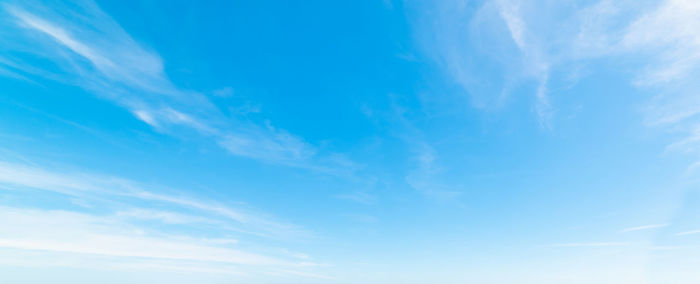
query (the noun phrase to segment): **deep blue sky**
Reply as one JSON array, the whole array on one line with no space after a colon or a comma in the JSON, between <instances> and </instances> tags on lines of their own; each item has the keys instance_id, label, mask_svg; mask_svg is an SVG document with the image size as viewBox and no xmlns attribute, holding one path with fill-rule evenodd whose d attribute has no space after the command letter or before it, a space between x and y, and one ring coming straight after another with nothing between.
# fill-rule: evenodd
<instances>
[{"instance_id":1,"label":"deep blue sky","mask_svg":"<svg viewBox=\"0 0 700 284\"><path fill-rule=\"evenodd\" d=\"M7 1L0 4L0 283L22 283L402 283L697 283L700 279L700 198L697 181L700 50L700 6L693 1L383 1L209 1L83 1L59 3L39 1Z\"/></svg>"}]
</instances>

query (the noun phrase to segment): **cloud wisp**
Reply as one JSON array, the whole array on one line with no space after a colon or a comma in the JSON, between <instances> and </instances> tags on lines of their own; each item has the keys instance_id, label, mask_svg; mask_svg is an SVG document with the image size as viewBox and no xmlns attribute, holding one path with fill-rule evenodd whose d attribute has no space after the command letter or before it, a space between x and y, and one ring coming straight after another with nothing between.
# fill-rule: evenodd
<instances>
[{"instance_id":1,"label":"cloud wisp","mask_svg":"<svg viewBox=\"0 0 700 284\"><path fill-rule=\"evenodd\" d=\"M541 49L532 38L526 22L522 17L520 9L523 4L519 1L510 1L504 0L495 2L500 16L505 23L513 41L521 52L522 58L525 62L523 71L526 77L530 77L538 82L535 94L536 99L535 110L541 126L544 128L551 128L551 120L553 116L553 110L549 100L547 85L549 76L549 67L550 63L545 59Z\"/></svg>"},{"instance_id":2,"label":"cloud wisp","mask_svg":"<svg viewBox=\"0 0 700 284\"><path fill-rule=\"evenodd\" d=\"M3 207L0 211L5 222L0 232L0 247L45 251L78 253L122 257L134 257L181 260L219 262L234 264L257 265L277 265L290 264L274 258L244 252L237 250L206 245L205 241L193 239L189 240L165 236L154 237L142 233L138 233L134 227L126 231L130 226L115 220L84 214L58 210L40 210L20 209L9 207ZM46 231L50 230L51 234L47 235Z\"/></svg>"},{"instance_id":3,"label":"cloud wisp","mask_svg":"<svg viewBox=\"0 0 700 284\"><path fill-rule=\"evenodd\" d=\"M616 247L627 246L631 245L631 243L623 242L586 242L582 243L562 243L556 244L546 245L546 247Z\"/></svg>"},{"instance_id":4,"label":"cloud wisp","mask_svg":"<svg viewBox=\"0 0 700 284\"><path fill-rule=\"evenodd\" d=\"M423 44L427 54L443 69L448 77L462 88L471 100L472 106L487 110L499 109L517 90L525 88L531 91L534 102L532 108L542 128L549 129L556 110L550 101L549 86L551 68L554 60L545 51L545 47L540 43L537 30L533 29L528 21L528 2L522 1L498 0L500 1L487 1L482 4L467 3L460 1L451 1L429 2L414 5L418 15L416 35Z\"/></svg>"},{"instance_id":5,"label":"cloud wisp","mask_svg":"<svg viewBox=\"0 0 700 284\"><path fill-rule=\"evenodd\" d=\"M406 144L410 153L409 162L413 166L404 177L406 184L422 194L431 198L446 199L451 199L460 195L461 191L454 187L446 184L441 181L440 176L446 169L438 161L438 154L422 130L415 126L414 122L410 119L406 109L397 101L395 96L390 95L391 101L390 108L387 114L387 118L392 124L391 133Z\"/></svg>"},{"instance_id":6,"label":"cloud wisp","mask_svg":"<svg viewBox=\"0 0 700 284\"><path fill-rule=\"evenodd\" d=\"M581 74L575 74L581 67L590 65L591 60L611 60L623 65L620 69L631 70L630 85L653 94L644 112L646 125L664 127L678 133L685 133L687 138L671 145L671 149L700 153L697 116L700 111L700 103L696 91L700 85L696 79L700 71L700 5L697 1L669 0L653 3L634 1L596 1L592 3L498 0L472 5L448 1L419 7L431 13L419 13L419 23L430 23L431 30L417 29L418 38L424 36L427 51L470 96L477 107L498 106L504 97L529 80L536 82L534 93L536 101L533 107L542 127L549 128L556 112L556 106L549 91L554 86L568 85L580 78ZM557 21L557 25L543 25L544 19Z\"/></svg>"},{"instance_id":7,"label":"cloud wisp","mask_svg":"<svg viewBox=\"0 0 700 284\"><path fill-rule=\"evenodd\" d=\"M75 198L97 202L114 203L120 207L126 206L133 203L149 202L201 212L209 216L223 218L237 223L237 227L256 235L275 237L283 237L300 236L306 234L294 226L265 219L240 209L235 209L211 200L205 201L179 194L168 194L144 189L144 185L122 178L78 172L70 173L54 171L36 167L13 163L0 162L0 183L11 186L54 192ZM161 215L160 220L169 216Z\"/></svg>"},{"instance_id":8,"label":"cloud wisp","mask_svg":"<svg viewBox=\"0 0 700 284\"><path fill-rule=\"evenodd\" d=\"M646 230L657 229L662 228L668 226L668 224L653 224L649 225L646 225L634 227L626 228L621 230L620 232L627 233L625 232L630 232Z\"/></svg>"},{"instance_id":9,"label":"cloud wisp","mask_svg":"<svg viewBox=\"0 0 700 284\"><path fill-rule=\"evenodd\" d=\"M282 269L311 274L310 268L315 266L308 256L300 259L284 254L270 254L270 249L263 249L264 253L251 252L251 247L262 246L272 241L309 236L298 227L274 221L249 209L238 209L212 201L205 201L181 195L145 190L143 185L125 179L78 172L66 173L13 163L0 162L0 182L4 198L10 197L14 200L52 198L52 208L24 203L19 207L0 206L0 219L4 220L0 230L0 248L35 252L39 254L69 254L78 259L88 259L95 255L105 259L100 260L104 267L115 265L123 269L132 269L129 259L133 259L147 267L156 266L166 270L178 270L195 261L194 269L205 273L230 273L245 265L245 272L268 273ZM2 262L9 265L23 265L23 258L8 251L1 251L0 255L9 254L9 259ZM82 263L75 266L83 267L86 263Z\"/></svg>"},{"instance_id":10,"label":"cloud wisp","mask_svg":"<svg viewBox=\"0 0 700 284\"><path fill-rule=\"evenodd\" d=\"M160 132L176 136L194 133L203 138L212 140L224 150L234 155L286 166L299 167L334 175L350 175L355 166L347 167L348 159L339 164L337 158L341 154L323 155L321 150L300 137L274 127L269 122L263 125L226 116L202 93L178 88L165 73L163 61L155 52L147 49L137 42L114 20L91 1L76 1L72 3L47 3L11 1L0 6L4 19L0 24L3 28L2 51L0 55L0 67L24 77L46 79L79 86L126 109L135 117ZM53 64L59 70L55 72L35 66L25 54L44 59ZM215 96L231 94L230 87L215 92Z\"/></svg>"},{"instance_id":11,"label":"cloud wisp","mask_svg":"<svg viewBox=\"0 0 700 284\"><path fill-rule=\"evenodd\" d=\"M692 231L687 231L681 232L674 234L677 236L684 236L691 235L700 234L700 230L690 230Z\"/></svg>"}]
</instances>

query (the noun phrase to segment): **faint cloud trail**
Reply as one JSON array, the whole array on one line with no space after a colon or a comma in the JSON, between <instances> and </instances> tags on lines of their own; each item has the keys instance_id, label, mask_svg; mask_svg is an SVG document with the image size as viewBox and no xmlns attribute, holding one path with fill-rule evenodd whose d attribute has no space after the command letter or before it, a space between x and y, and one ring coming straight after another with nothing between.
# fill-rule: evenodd
<instances>
[{"instance_id":1,"label":"faint cloud trail","mask_svg":"<svg viewBox=\"0 0 700 284\"><path fill-rule=\"evenodd\" d=\"M651 224L653 225L648 225L633 227L623 229L619 232L629 232L654 229L662 228L668 226L668 224Z\"/></svg>"},{"instance_id":2,"label":"faint cloud trail","mask_svg":"<svg viewBox=\"0 0 700 284\"><path fill-rule=\"evenodd\" d=\"M77 1L70 3L45 3L11 1L0 5L14 26L2 26L8 36L0 40L6 50L26 51L54 62L63 70L64 74L54 74L34 68L20 57L0 54L0 67L12 63L12 67L23 71L22 76L32 76L77 85L128 110L136 118L151 126L154 130L175 136L186 135L190 132L198 133L201 138L214 140L219 147L230 154L274 164L296 167L343 177L352 177L358 166L345 157L339 164L341 153L325 153L302 138L272 126L270 122L261 125L247 121L240 121L222 114L203 93L178 89L165 73L162 60L157 53L146 49L136 41L92 1ZM229 86L212 92L216 96L230 96L233 92ZM65 16L64 11L74 11L80 15ZM36 34L46 35L46 38L36 37ZM74 5L80 9L70 9ZM72 52L62 52L63 48Z\"/></svg>"}]
</instances>

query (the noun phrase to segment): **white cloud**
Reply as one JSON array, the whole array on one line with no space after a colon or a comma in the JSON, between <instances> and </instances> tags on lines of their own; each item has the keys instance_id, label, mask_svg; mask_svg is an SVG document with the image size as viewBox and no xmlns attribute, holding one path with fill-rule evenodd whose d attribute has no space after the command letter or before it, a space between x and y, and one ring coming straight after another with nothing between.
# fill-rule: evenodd
<instances>
[{"instance_id":1,"label":"white cloud","mask_svg":"<svg viewBox=\"0 0 700 284\"><path fill-rule=\"evenodd\" d=\"M481 4L466 4L460 1L448 1L428 2L424 5L415 5L421 27L417 29L417 35L423 42L428 52L455 82L460 85L469 96L473 106L489 110L498 109L516 90L526 86L530 91L530 85L535 85L531 92L534 112L543 128L551 128L551 121L556 111L549 98L548 80L553 61L547 53L547 47L539 42L538 31L531 28L526 16L531 3L527 1L509 0L486 1Z\"/></svg>"},{"instance_id":2,"label":"white cloud","mask_svg":"<svg viewBox=\"0 0 700 284\"><path fill-rule=\"evenodd\" d=\"M307 278L317 278L321 275L308 268L318 267L307 261L301 261L283 256L270 256L248 252L234 248L238 242L228 239L210 239L160 232L151 228L140 227L118 218L59 210L26 209L10 207L0 207L0 217L3 221L0 231L0 264L7 267L18 266L41 267L64 266L85 269L113 269L127 271L142 270L152 272L184 272L206 274L251 275L264 275L281 270L289 271L298 277Z\"/></svg>"},{"instance_id":3,"label":"white cloud","mask_svg":"<svg viewBox=\"0 0 700 284\"><path fill-rule=\"evenodd\" d=\"M10 6L11 13L20 19L22 23L33 29L35 29L48 35L53 38L58 42L78 54L89 60L96 66L103 71L107 71L107 69L114 68L115 66L113 62L97 53L91 48L72 38L65 30L50 23L16 8Z\"/></svg>"},{"instance_id":4,"label":"white cloud","mask_svg":"<svg viewBox=\"0 0 700 284\"><path fill-rule=\"evenodd\" d=\"M222 224L222 222L217 222L216 220L183 214L175 212L161 210L157 210L138 208L133 208L131 209L123 210L116 212L115 217L126 219L151 220L161 222L167 224L186 224L195 223Z\"/></svg>"},{"instance_id":5,"label":"white cloud","mask_svg":"<svg viewBox=\"0 0 700 284\"><path fill-rule=\"evenodd\" d=\"M644 57L643 64L635 75L634 84L640 88L656 93L645 109L647 117L647 124L651 126L660 126L673 132L685 135L681 140L670 145L666 150L677 150L688 153L699 154L698 133L699 125L696 118L700 111L700 100L698 94L700 83L697 78L700 74L700 1L668 0L649 8L625 28L619 42L613 47L618 54L632 54Z\"/></svg>"},{"instance_id":6,"label":"white cloud","mask_svg":"<svg viewBox=\"0 0 700 284\"><path fill-rule=\"evenodd\" d=\"M662 84L681 79L685 79L690 73L696 70L700 61L700 14L700 2L689 0L668 0L635 21L630 25L622 40L622 46L630 49L653 52L655 56L653 65L643 73L638 82L647 85Z\"/></svg>"},{"instance_id":7,"label":"white cloud","mask_svg":"<svg viewBox=\"0 0 700 284\"><path fill-rule=\"evenodd\" d=\"M631 232L635 231L646 230L662 228L667 226L667 224L651 224L653 225L648 225L633 227L622 229L621 232Z\"/></svg>"},{"instance_id":8,"label":"white cloud","mask_svg":"<svg viewBox=\"0 0 700 284\"><path fill-rule=\"evenodd\" d=\"M507 26L511 36L513 40L516 44L521 50L526 48L525 39L524 40L526 27L524 20L520 16L520 3L517 1L503 1L498 1L499 13L505 22Z\"/></svg>"},{"instance_id":9,"label":"white cloud","mask_svg":"<svg viewBox=\"0 0 700 284\"><path fill-rule=\"evenodd\" d=\"M229 87L224 87L212 91L212 93L213 95L218 97L227 98L232 97L234 93L233 88Z\"/></svg>"},{"instance_id":10,"label":"white cloud","mask_svg":"<svg viewBox=\"0 0 700 284\"><path fill-rule=\"evenodd\" d=\"M239 274L243 271L247 274L265 274L282 269L299 272L299 277L310 277L303 274L316 275L312 268L317 266L306 253L303 260L285 253L274 253L276 249L265 247L271 241L278 242L283 240L309 236L296 226L273 221L262 213L225 206L219 202L145 190L143 185L125 179L78 172L60 172L16 163L0 162L0 185L5 195L40 200L51 197L53 209L31 209L31 204L22 204L23 208L0 206L0 253L2 265L44 267L62 265L80 268L95 268L99 269L185 271L200 273ZM75 197L93 206L77 208L73 206ZM66 258L70 260L63 264L55 263ZM56 193L66 196L64 203ZM253 247L266 253L253 252ZM243 244L246 249L235 248ZM44 261L51 258L54 263Z\"/></svg>"},{"instance_id":11,"label":"white cloud","mask_svg":"<svg viewBox=\"0 0 700 284\"><path fill-rule=\"evenodd\" d=\"M547 245L547 247L612 247L627 246L631 245L630 243L622 242L587 242L585 243L566 243Z\"/></svg>"},{"instance_id":12,"label":"white cloud","mask_svg":"<svg viewBox=\"0 0 700 284\"><path fill-rule=\"evenodd\" d=\"M450 199L458 196L462 193L454 187L443 182L439 176L447 170L437 162L436 152L434 148L421 138L422 132L416 136L407 138L407 142L411 144L411 150L413 153L412 161L417 166L406 175L405 180L407 184L424 195L434 198L443 199ZM408 128L414 128L406 120Z\"/></svg>"},{"instance_id":13,"label":"white cloud","mask_svg":"<svg viewBox=\"0 0 700 284\"><path fill-rule=\"evenodd\" d=\"M316 151L315 149L300 139L283 131L272 128L266 131L255 128L249 128L244 132L230 133L220 139L220 145L228 151L237 155L266 160L273 160L282 164L292 164L307 161L311 159Z\"/></svg>"},{"instance_id":14,"label":"white cloud","mask_svg":"<svg viewBox=\"0 0 700 284\"><path fill-rule=\"evenodd\" d=\"M537 102L535 106L536 112L540 122L540 126L544 128L551 129L551 120L553 117L553 110L549 99L547 87L548 79L548 75L546 74L541 77L536 93Z\"/></svg>"},{"instance_id":15,"label":"white cloud","mask_svg":"<svg viewBox=\"0 0 700 284\"><path fill-rule=\"evenodd\" d=\"M0 233L0 247L34 250L39 250L126 257L138 257L183 260L220 262L255 265L281 265L287 263L276 259L231 249L210 246L206 245L206 241L186 241L171 237L155 237L139 231L131 225L108 219L73 212L19 209L6 207L0 209L0 215L4 221Z\"/></svg>"},{"instance_id":16,"label":"white cloud","mask_svg":"<svg viewBox=\"0 0 700 284\"><path fill-rule=\"evenodd\" d=\"M178 92L165 76L162 61L157 55L146 50L132 39L117 23L102 11L95 3L88 1L78 1L71 3L56 3L52 6L44 5L29 1L18 3L6 4L2 6L17 20L18 27L36 31L49 37L60 46L67 48L94 66L105 79L161 95L177 95ZM48 42L37 38L30 39L26 44L32 42L42 46L35 46L35 51L56 61L70 59L70 56L56 51ZM98 74L91 74L90 70L83 69L81 74L76 75L86 77L81 79L99 78ZM65 14L68 9L78 13L69 17ZM12 44L7 48L27 48Z\"/></svg>"},{"instance_id":17,"label":"white cloud","mask_svg":"<svg viewBox=\"0 0 700 284\"><path fill-rule=\"evenodd\" d=\"M311 273L292 270L280 269L270 274L283 274L295 276L300 276L308 278L320 279L325 280L337 280L333 278L323 275Z\"/></svg>"},{"instance_id":18,"label":"white cloud","mask_svg":"<svg viewBox=\"0 0 700 284\"><path fill-rule=\"evenodd\" d=\"M228 117L222 113L201 93L180 89L167 77L160 57L137 42L114 20L91 1L43 3L11 1L2 5L7 21L0 22L4 31L0 43L5 51L20 51L47 59L60 69L56 72L42 70L23 60L21 53L0 53L0 68L4 65L25 72L17 75L54 80L64 83L77 85L125 108L137 118L158 131L173 135L189 135L188 131L193 131L205 139L211 139L231 154L272 163L332 173L334 168L343 168L328 157L319 155L318 149L301 138L285 131L272 127L270 123L263 125ZM232 88L226 87L213 91L214 96L232 96Z\"/></svg>"},{"instance_id":19,"label":"white cloud","mask_svg":"<svg viewBox=\"0 0 700 284\"><path fill-rule=\"evenodd\" d=\"M637 1L614 1L604 0L584 3L567 1L536 1L496 0L477 5L465 5L460 1L432 2L428 5L418 5L416 35L424 41L428 52L472 97L476 106L498 105L501 97L528 80L536 82L534 111L544 128L550 128L557 109L550 91L568 88L583 76L574 70L595 70L597 61L609 62L617 70L605 70L629 77L630 85L646 93L654 94L643 109L646 125L667 129L675 135L686 135L678 143L674 143L669 149L700 154L700 140L698 136L700 108L700 98L697 91L700 87L700 15L700 2L691 0ZM574 82L563 82L563 77L569 78Z\"/></svg>"},{"instance_id":20,"label":"white cloud","mask_svg":"<svg viewBox=\"0 0 700 284\"><path fill-rule=\"evenodd\" d=\"M249 212L225 206L216 201L206 200L200 200L182 195L168 194L145 190L143 185L122 178L77 172L72 173L53 171L36 167L0 161L0 184L16 187L31 188L60 193L73 197L81 198L83 202L87 201L105 203L118 206L120 211L125 207L132 207L131 203L135 202L142 203L147 201L149 205L160 204L182 209L195 210L201 215L208 219L222 219L236 222L236 224L228 226L242 232L248 232L254 235L277 237L289 237L302 236L307 234L295 226L276 222ZM176 216L172 215L172 218L185 218L183 215ZM161 220L167 216L161 215ZM150 212L140 211L145 214Z\"/></svg>"},{"instance_id":21,"label":"white cloud","mask_svg":"<svg viewBox=\"0 0 700 284\"><path fill-rule=\"evenodd\" d=\"M376 201L376 197L373 195L366 192L358 191L359 192L355 192L344 194L336 195L336 199L337 198L367 205L372 204Z\"/></svg>"},{"instance_id":22,"label":"white cloud","mask_svg":"<svg viewBox=\"0 0 700 284\"><path fill-rule=\"evenodd\" d=\"M680 232L675 235L677 236L682 236L689 235L700 234L700 230L692 230L690 231Z\"/></svg>"},{"instance_id":23,"label":"white cloud","mask_svg":"<svg viewBox=\"0 0 700 284\"><path fill-rule=\"evenodd\" d=\"M394 123L392 127L397 137L407 144L410 154L408 162L413 165L404 178L406 184L422 194L432 198L447 199L454 198L462 193L458 190L442 182L440 176L446 169L438 163L437 151L433 147L427 140L423 132L415 126L411 120L407 118L407 110L397 103L394 96L389 96L392 100L389 116L390 121Z\"/></svg>"}]
</instances>

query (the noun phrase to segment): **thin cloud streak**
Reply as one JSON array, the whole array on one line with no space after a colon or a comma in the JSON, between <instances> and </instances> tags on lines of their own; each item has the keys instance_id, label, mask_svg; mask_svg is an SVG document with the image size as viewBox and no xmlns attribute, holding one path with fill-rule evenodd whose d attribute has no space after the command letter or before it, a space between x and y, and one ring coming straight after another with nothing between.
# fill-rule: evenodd
<instances>
[{"instance_id":1,"label":"thin cloud streak","mask_svg":"<svg viewBox=\"0 0 700 284\"><path fill-rule=\"evenodd\" d=\"M674 235L678 236L682 236L691 235L700 234L700 230L692 230L690 231L680 232Z\"/></svg>"},{"instance_id":2,"label":"thin cloud streak","mask_svg":"<svg viewBox=\"0 0 700 284\"><path fill-rule=\"evenodd\" d=\"M251 274L252 266L246 266L246 271L242 271L240 265L227 263L201 262L195 261L139 258L135 257L118 257L90 254L77 254L68 252L44 251L31 250L23 254L16 253L17 249L7 248L0 248L0 265L7 267L52 268L69 268L87 270L130 272L169 273L193 273L200 277L204 274L212 274L239 277Z\"/></svg>"},{"instance_id":3,"label":"thin cloud streak","mask_svg":"<svg viewBox=\"0 0 700 284\"><path fill-rule=\"evenodd\" d=\"M630 243L622 242L593 242L589 243L563 243L557 244L545 245L545 247L612 247L627 246L631 245Z\"/></svg>"},{"instance_id":4,"label":"thin cloud streak","mask_svg":"<svg viewBox=\"0 0 700 284\"><path fill-rule=\"evenodd\" d=\"M648 225L633 227L623 229L619 232L630 232L644 230L656 229L665 227L669 224L651 224L653 225Z\"/></svg>"},{"instance_id":5,"label":"thin cloud streak","mask_svg":"<svg viewBox=\"0 0 700 284\"><path fill-rule=\"evenodd\" d=\"M0 219L4 220L0 230L0 255L10 255L2 263L9 266L25 265L43 267L48 266L25 258L26 254L3 250L26 251L33 255L45 255L52 258L62 255L77 263L67 264L68 267L131 270L142 270L187 271L195 273L240 274L241 265L245 267L246 274L261 275L281 269L298 272L295 276L303 278L322 276L311 270L319 265L315 263L305 254L303 260L281 253L270 255L271 251L263 246L271 239L305 236L305 232L292 225L279 223L253 213L221 205L216 202L146 191L141 185L127 179L76 172L66 173L6 162L0 162L0 183L6 195L38 198L51 197L60 208L61 202L68 202L66 208L74 208L71 204L76 197L83 203L92 205L75 211L64 209L34 209L4 206L0 208ZM263 254L235 248L241 242L231 236L243 236L247 244L252 236L267 253ZM57 198L54 193L66 195L70 199ZM226 272L233 265L236 269ZM204 227L207 234L202 235Z\"/></svg>"},{"instance_id":6,"label":"thin cloud streak","mask_svg":"<svg viewBox=\"0 0 700 284\"><path fill-rule=\"evenodd\" d=\"M54 253L74 255L81 259L90 259L94 256L110 257L108 259L96 258L88 266L96 266L100 268L111 267L112 260L139 264L121 268L131 269L135 268L148 269L159 267L165 262L169 264L165 269L182 271L180 267L187 267L193 262L197 263L191 272L208 273L223 273L218 267L225 265L236 265L240 267L252 267L248 271L279 269L297 269L310 266L309 262L262 255L231 248L236 242L193 237L163 232L126 222L119 218L58 210L27 209L8 207L0 207L0 218L5 220L0 228L0 248L33 251L43 254ZM3 260L4 265L22 265L22 257ZM45 234L48 229L52 234ZM84 264L76 267L84 267Z\"/></svg>"},{"instance_id":7,"label":"thin cloud streak","mask_svg":"<svg viewBox=\"0 0 700 284\"><path fill-rule=\"evenodd\" d=\"M551 129L551 121L554 113L549 99L547 86L549 75L549 65L551 64L544 59L543 53L540 49L530 38L527 22L523 19L520 10L522 5L521 1L512 1L502 0L497 2L499 14L505 23L513 41L517 46L521 52L526 63L524 72L529 76L535 79L539 82L535 93L536 103L534 107L541 127L547 129Z\"/></svg>"},{"instance_id":8,"label":"thin cloud streak","mask_svg":"<svg viewBox=\"0 0 700 284\"><path fill-rule=\"evenodd\" d=\"M405 175L404 180L406 184L422 194L432 198L445 199L455 198L462 193L458 190L440 182L438 175L445 170L437 161L438 153L426 138L426 135L418 128L414 124L407 116L407 110L397 102L395 96L390 95L391 101L391 107L388 114L389 120L393 122L394 135L406 143L411 153L410 162L413 166L411 170Z\"/></svg>"},{"instance_id":9,"label":"thin cloud streak","mask_svg":"<svg viewBox=\"0 0 700 284\"><path fill-rule=\"evenodd\" d=\"M295 226L276 222L236 209L225 206L213 201L202 201L195 198L159 193L146 190L136 182L121 178L84 173L64 173L18 164L4 162L0 161L0 183L17 187L26 187L59 193L91 201L115 203L120 206L127 206L134 198L141 201L147 201L163 203L178 207L192 209L207 213L208 218L222 217L237 222L237 226L243 226L242 232L248 232L255 235L273 237L303 236L308 234ZM128 200L119 200L126 197Z\"/></svg>"}]
</instances>

